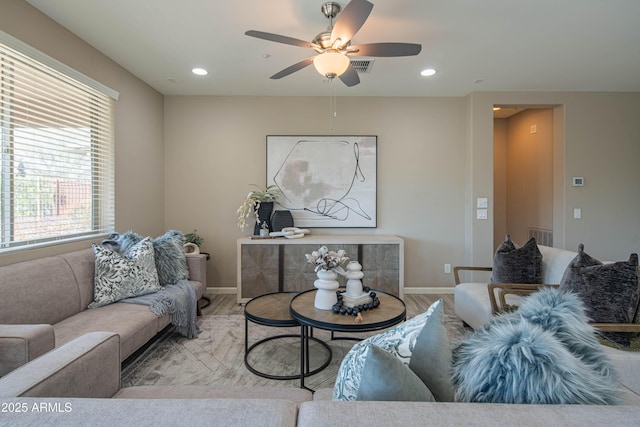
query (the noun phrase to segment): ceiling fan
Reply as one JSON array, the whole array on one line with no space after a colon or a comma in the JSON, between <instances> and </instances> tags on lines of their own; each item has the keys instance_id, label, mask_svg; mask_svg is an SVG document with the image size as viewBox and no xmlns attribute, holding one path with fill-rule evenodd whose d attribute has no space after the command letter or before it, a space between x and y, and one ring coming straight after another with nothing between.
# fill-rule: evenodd
<instances>
[{"instance_id":1,"label":"ceiling fan","mask_svg":"<svg viewBox=\"0 0 640 427\"><path fill-rule=\"evenodd\" d=\"M351 39L366 21L373 7L371 2L364 0L352 0L341 13L334 25L333 20L342 9L337 2L327 2L322 5L321 10L330 23L326 31L320 33L310 42L276 34L252 30L246 31L245 35L276 42L313 49L318 54L290 66L271 76L272 79L279 79L302 69L313 63L319 73L331 80L338 76L345 85L350 87L358 84L360 80L356 70L351 64L348 56L395 57L417 55L421 50L421 44L403 43L373 43L351 46Z\"/></svg>"}]
</instances>

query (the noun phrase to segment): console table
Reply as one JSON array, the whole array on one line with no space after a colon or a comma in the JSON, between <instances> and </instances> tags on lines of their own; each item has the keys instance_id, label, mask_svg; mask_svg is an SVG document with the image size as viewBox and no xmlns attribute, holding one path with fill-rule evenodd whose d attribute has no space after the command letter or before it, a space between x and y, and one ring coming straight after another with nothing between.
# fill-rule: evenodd
<instances>
[{"instance_id":1,"label":"console table","mask_svg":"<svg viewBox=\"0 0 640 427\"><path fill-rule=\"evenodd\" d=\"M323 245L332 250L345 249L350 260L357 260L362 264L364 274L363 285L403 298L404 278L404 239L393 235L318 235L313 234L297 239L275 238L265 239L253 239L246 237L237 240L237 303L244 303L257 296L275 292L298 292L314 289L313 283L317 278L312 266L306 262L305 254L309 254ZM342 287L345 283L345 278L338 277Z\"/></svg>"}]
</instances>

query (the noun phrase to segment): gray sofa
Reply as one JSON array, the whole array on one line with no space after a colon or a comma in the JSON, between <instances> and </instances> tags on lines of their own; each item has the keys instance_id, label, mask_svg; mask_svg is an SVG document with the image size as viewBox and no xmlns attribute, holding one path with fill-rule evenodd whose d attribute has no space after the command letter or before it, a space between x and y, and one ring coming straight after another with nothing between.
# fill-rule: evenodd
<instances>
[{"instance_id":1,"label":"gray sofa","mask_svg":"<svg viewBox=\"0 0 640 427\"><path fill-rule=\"evenodd\" d=\"M250 426L334 426L339 425L400 426L538 425L589 426L636 424L640 418L640 408L637 395L629 393L625 405L609 406L565 405L521 405L415 402L340 402L330 400L331 389L318 390L313 396L308 390L295 388L255 387L156 386L120 388L119 337L113 333L95 332L78 338L17 369L0 379L0 408L6 408L0 417L0 425L128 426L199 425Z\"/></svg>"},{"instance_id":2,"label":"gray sofa","mask_svg":"<svg viewBox=\"0 0 640 427\"><path fill-rule=\"evenodd\" d=\"M100 331L114 332L120 336L120 362L124 360L147 342L170 323L169 316L158 317L151 312L148 306L134 304L116 303L93 309L86 308L93 300L95 257L91 248L59 255L0 267L0 359L0 376L47 352L89 332ZM206 255L187 256L190 282L194 288L198 299L202 297L206 289Z\"/></svg>"}]
</instances>

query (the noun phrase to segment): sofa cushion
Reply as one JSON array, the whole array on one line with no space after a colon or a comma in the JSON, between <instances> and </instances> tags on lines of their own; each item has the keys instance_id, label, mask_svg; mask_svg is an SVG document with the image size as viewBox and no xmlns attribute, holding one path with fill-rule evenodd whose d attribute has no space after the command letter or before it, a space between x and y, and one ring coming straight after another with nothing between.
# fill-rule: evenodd
<instances>
[{"instance_id":1,"label":"sofa cushion","mask_svg":"<svg viewBox=\"0 0 640 427\"><path fill-rule=\"evenodd\" d=\"M607 404L618 403L619 386L606 359L595 340L580 342L581 337L578 333L573 337L568 337L579 316L573 315L582 309L579 298L563 298L558 289L549 289L532 295L523 304L518 312L497 317L485 328L475 332L464 340L454 351L453 364L453 379L456 390L456 400L464 402L549 404ZM549 300L548 296L555 293L560 304L543 305ZM532 323L521 315L520 311L529 312L531 319L542 318L538 323ZM583 324L574 329L579 332L589 326L583 319ZM593 356L599 352L601 358L595 361ZM527 306L532 303L537 306L530 310ZM549 311L562 312L548 316ZM566 307L573 303L575 307Z\"/></svg>"},{"instance_id":2,"label":"sofa cushion","mask_svg":"<svg viewBox=\"0 0 640 427\"><path fill-rule=\"evenodd\" d=\"M593 258L584 252L584 245L580 244L578 253L572 262L568 265L560 285L561 290L575 292L580 296L585 304L587 315L596 323L633 323L640 296L640 291L638 279L638 254L631 254L628 261L605 264ZM598 332L601 336L617 344L624 346L629 346L632 333L612 332Z\"/></svg>"},{"instance_id":3,"label":"sofa cushion","mask_svg":"<svg viewBox=\"0 0 640 427\"><path fill-rule=\"evenodd\" d=\"M56 346L59 346L89 332L98 331L106 331L116 333L120 336L121 362L125 359L158 333L167 322L168 316L159 318L150 311L149 307L144 305L126 304L118 302L112 304L84 311L55 324L54 327Z\"/></svg>"},{"instance_id":4,"label":"sofa cushion","mask_svg":"<svg viewBox=\"0 0 640 427\"><path fill-rule=\"evenodd\" d=\"M72 271L66 261L58 257L47 257L40 259L22 262L1 267L0 278L0 323L13 324L54 324L81 311L87 307L81 307L81 301L76 280Z\"/></svg>"},{"instance_id":5,"label":"sofa cushion","mask_svg":"<svg viewBox=\"0 0 640 427\"><path fill-rule=\"evenodd\" d=\"M435 401L434 397L423 381L405 364L390 353L374 345L370 345L368 351L361 378L360 385L357 392L356 400L389 401Z\"/></svg>"},{"instance_id":6,"label":"sofa cushion","mask_svg":"<svg viewBox=\"0 0 640 427\"><path fill-rule=\"evenodd\" d=\"M516 283L537 284L542 283L542 256L536 244L535 238L531 238L524 246L517 248L508 234L505 240L498 248L494 257L491 282L496 283Z\"/></svg>"},{"instance_id":7,"label":"sofa cushion","mask_svg":"<svg viewBox=\"0 0 640 427\"><path fill-rule=\"evenodd\" d=\"M93 245L95 256L94 300L88 308L94 308L110 304L125 298L156 292L162 288L159 283L155 265L154 249L150 239L146 238L130 248L122 255L115 251L99 245Z\"/></svg>"},{"instance_id":8,"label":"sofa cushion","mask_svg":"<svg viewBox=\"0 0 640 427\"><path fill-rule=\"evenodd\" d=\"M441 300L434 303L428 310L397 326L382 333L370 337L355 344L342 361L335 383L333 396L333 400L355 400L359 389L363 370L370 344L389 352L404 363L409 364L417 337L426 323L431 317L437 306L442 304Z\"/></svg>"}]
</instances>

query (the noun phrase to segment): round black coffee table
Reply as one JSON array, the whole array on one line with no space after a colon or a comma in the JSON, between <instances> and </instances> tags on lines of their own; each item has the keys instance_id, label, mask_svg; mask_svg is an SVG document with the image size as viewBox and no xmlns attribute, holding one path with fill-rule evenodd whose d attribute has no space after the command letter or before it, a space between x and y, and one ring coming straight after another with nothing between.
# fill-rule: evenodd
<instances>
[{"instance_id":1,"label":"round black coffee table","mask_svg":"<svg viewBox=\"0 0 640 427\"><path fill-rule=\"evenodd\" d=\"M296 292L277 292L256 297L247 302L244 309L245 319L245 351L244 362L247 369L256 375L269 379L280 380L289 380L316 374L328 366L331 361L332 355L331 348L324 342L311 336L308 338L323 346L327 351L327 358L321 366L313 370L309 369L309 340L305 340L304 344L306 348L301 350L302 364L305 368L300 374L292 375L275 375L257 370L248 362L249 354L257 347L269 341L287 338L299 338L299 334L284 334L271 336L256 342L249 346L249 322L270 327L296 327L300 325L291 315L289 308L291 300L299 293Z\"/></svg>"},{"instance_id":2,"label":"round black coffee table","mask_svg":"<svg viewBox=\"0 0 640 427\"><path fill-rule=\"evenodd\" d=\"M396 296L375 290L380 301L380 307L362 312L362 322L356 324L355 316L338 314L330 310L320 310L313 307L317 290L313 289L295 295L290 301L290 311L292 318L300 324L301 328L300 336L301 340L301 372L306 372L303 361L308 357L308 340L313 339L311 331L314 328L330 331L333 339L333 332L367 332L381 330L398 324L406 319L406 307L403 301ZM304 377L310 375L299 375L301 388L308 388L304 386Z\"/></svg>"}]
</instances>

